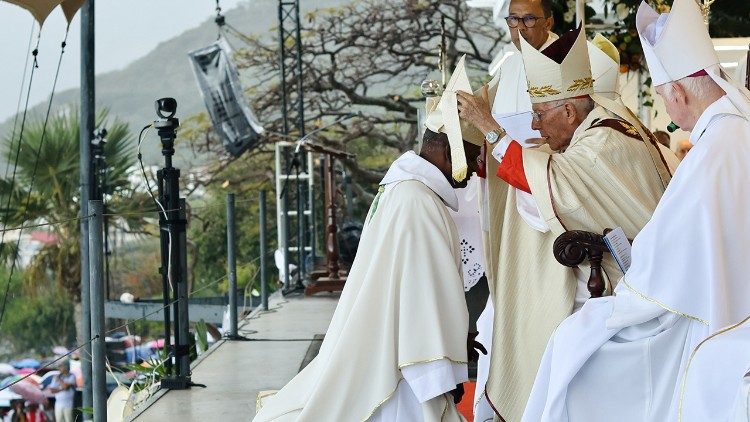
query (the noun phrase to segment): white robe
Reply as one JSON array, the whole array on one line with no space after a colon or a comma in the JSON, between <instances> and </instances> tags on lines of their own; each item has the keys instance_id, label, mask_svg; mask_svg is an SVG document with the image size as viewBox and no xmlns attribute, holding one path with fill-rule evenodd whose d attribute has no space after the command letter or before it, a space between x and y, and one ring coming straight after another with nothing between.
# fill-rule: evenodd
<instances>
[{"instance_id":1,"label":"white robe","mask_svg":"<svg viewBox=\"0 0 750 422\"><path fill-rule=\"evenodd\" d=\"M367 216L358 252L319 353L311 363L276 394L265 399L254 421L364 421L413 422L464 421L456 409L449 391L467 380L466 349L468 318L460 271L460 259L456 229L446 207L457 208L457 200L452 187L438 169L411 151L395 161L381 183L381 188Z\"/></svg>"},{"instance_id":2,"label":"white robe","mask_svg":"<svg viewBox=\"0 0 750 422\"><path fill-rule=\"evenodd\" d=\"M746 283L747 245L750 241L750 185L747 178L750 159L750 121L726 95L707 108L698 120L691 134L694 147L678 168L652 218L634 240L631 267L615 289L615 296L588 301L580 311L565 320L558 328L547 346L524 416L523 421L675 421L680 413L683 421L702 420L699 413L680 411L685 399L679 385L694 349L711 334L741 321L750 313L750 284ZM730 393L721 403L731 409L734 398Z\"/></svg>"},{"instance_id":3,"label":"white robe","mask_svg":"<svg viewBox=\"0 0 750 422\"><path fill-rule=\"evenodd\" d=\"M497 115L532 111L531 104L527 91L527 84L524 66L521 54L514 44L510 43L500 54L507 55L498 72L497 79L498 93L495 97L492 106L492 113ZM491 297L477 322L477 329L479 333L477 340L484 345L488 352L487 356L480 354L478 364L476 389L474 400L475 419L481 422L494 419L495 414L485 396L485 386L489 374L494 313ZM511 193L516 196L518 213L525 217L529 209L535 210L536 206L532 195L509 186ZM499 233L489 233L489 195L487 191L488 187L486 180L482 184L482 225L485 237L497 238ZM488 282L493 283L492 277L497 268L487 269L487 267L497 260L496 256L486 260L485 267L488 278ZM544 44L545 48L558 38L556 34L550 33L548 40ZM488 177L496 177L494 173L498 167L492 168L488 167ZM533 223L526 221L533 227ZM534 227L540 231L547 231Z\"/></svg>"},{"instance_id":4,"label":"white robe","mask_svg":"<svg viewBox=\"0 0 750 422\"><path fill-rule=\"evenodd\" d=\"M682 410L683 420L739 421L748 422L748 388L750 384L746 375L750 370L750 324L746 321L742 326L718 334L702 343L696 348L689 365L685 372L682 396L683 405Z\"/></svg>"},{"instance_id":5,"label":"white robe","mask_svg":"<svg viewBox=\"0 0 750 422\"><path fill-rule=\"evenodd\" d=\"M455 190L459 206L458 211L449 210L455 222L459 237L463 272L464 290L468 291L475 286L484 274L484 252L482 240L482 231L479 210L478 188L480 188L479 177L469 179L465 188Z\"/></svg>"}]
</instances>

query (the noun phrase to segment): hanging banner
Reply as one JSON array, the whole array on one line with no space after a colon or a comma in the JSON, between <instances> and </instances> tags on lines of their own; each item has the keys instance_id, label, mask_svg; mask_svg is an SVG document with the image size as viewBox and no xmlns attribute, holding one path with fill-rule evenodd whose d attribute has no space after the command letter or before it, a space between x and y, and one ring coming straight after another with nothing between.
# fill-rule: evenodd
<instances>
[{"instance_id":1,"label":"hanging banner","mask_svg":"<svg viewBox=\"0 0 750 422\"><path fill-rule=\"evenodd\" d=\"M237 70L231 60L232 50L223 38L208 46L188 53L202 95L216 132L221 138L225 149L233 156L238 156L248 149L257 145L263 128L251 109L240 84Z\"/></svg>"}]
</instances>

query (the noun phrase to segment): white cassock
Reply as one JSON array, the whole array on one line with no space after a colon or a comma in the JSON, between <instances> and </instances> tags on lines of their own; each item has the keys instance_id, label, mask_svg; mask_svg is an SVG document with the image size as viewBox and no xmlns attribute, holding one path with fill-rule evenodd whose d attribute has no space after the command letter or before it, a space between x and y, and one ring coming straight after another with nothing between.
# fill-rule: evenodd
<instances>
[{"instance_id":1,"label":"white cassock","mask_svg":"<svg viewBox=\"0 0 750 422\"><path fill-rule=\"evenodd\" d=\"M532 111L531 104L529 97L525 71L521 53L513 43L509 43L500 54L506 57L499 68L497 78L498 93L495 97L492 106L492 114L501 115ZM485 396L485 387L489 373L491 353L494 312L493 301L490 297L484 310L477 321L477 329L479 333L477 339L488 351L487 355L480 354L477 369L477 382L474 400L474 412L475 420L479 422L490 421L494 418L495 414ZM550 230L545 226L535 225L539 220L536 205L531 194L509 187L516 194L518 212L535 229L544 232ZM481 179L481 192L482 228L486 238L499 236L490 232L488 187L486 179ZM548 40L544 43L544 48L558 38L556 34L550 33ZM493 283L492 275L497 269L487 270L488 282ZM494 170L488 166L488 177L495 178L496 164ZM486 265L496 262L496 257L490 257Z\"/></svg>"},{"instance_id":2,"label":"white cassock","mask_svg":"<svg viewBox=\"0 0 750 422\"><path fill-rule=\"evenodd\" d=\"M413 422L464 421L456 409L450 391L468 379L466 341L468 329L468 314L464 297L457 231L446 206L456 209L458 202L452 186L436 167L412 152L407 152L392 164L368 213L357 254L319 354L310 364L275 395L265 399L254 421L342 421Z\"/></svg>"},{"instance_id":3,"label":"white cassock","mask_svg":"<svg viewBox=\"0 0 750 422\"><path fill-rule=\"evenodd\" d=\"M732 409L743 372L726 389L710 392L701 400L686 400L680 386L693 350L707 337L741 321L750 313L750 285L747 281L747 246L750 242L750 191L748 164L750 160L750 101L733 102L725 95L708 107L698 120L690 136L694 147L678 168L649 222L635 238L632 250L632 265L615 290L615 296L589 300L579 312L566 319L558 328L547 346L524 416L523 421L675 421L680 414L683 421L728 420L706 418L700 403L710 403L712 408ZM706 376L691 369L691 377L699 384ZM718 74L717 66L705 70Z\"/></svg>"}]
</instances>

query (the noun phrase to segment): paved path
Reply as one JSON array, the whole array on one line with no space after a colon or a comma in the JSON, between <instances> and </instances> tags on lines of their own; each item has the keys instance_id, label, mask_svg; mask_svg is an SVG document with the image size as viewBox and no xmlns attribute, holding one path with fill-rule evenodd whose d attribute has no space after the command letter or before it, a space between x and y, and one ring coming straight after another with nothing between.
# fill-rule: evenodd
<instances>
[{"instance_id":1,"label":"paved path","mask_svg":"<svg viewBox=\"0 0 750 422\"><path fill-rule=\"evenodd\" d=\"M278 295L272 296L269 305L270 311L251 316L240 322L240 334L254 341L224 341L216 345L193 366L192 380L197 383L207 384L207 388L193 388L188 390L159 392L150 406L130 419L141 422L152 421L177 420L182 422L197 421L251 420L255 413L256 399L258 391L279 389L297 373L316 334L325 334L338 301L338 295L320 295L313 297L303 297L283 298Z\"/></svg>"}]
</instances>

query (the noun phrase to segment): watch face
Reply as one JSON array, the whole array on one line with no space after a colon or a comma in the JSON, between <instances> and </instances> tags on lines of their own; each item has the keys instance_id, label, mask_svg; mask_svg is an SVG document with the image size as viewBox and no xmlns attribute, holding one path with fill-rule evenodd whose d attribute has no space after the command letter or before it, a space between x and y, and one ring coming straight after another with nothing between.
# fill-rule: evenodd
<instances>
[{"instance_id":1,"label":"watch face","mask_svg":"<svg viewBox=\"0 0 750 422\"><path fill-rule=\"evenodd\" d=\"M491 144L495 143L497 140L498 139L498 135L496 131L490 131L485 135L485 139Z\"/></svg>"}]
</instances>

